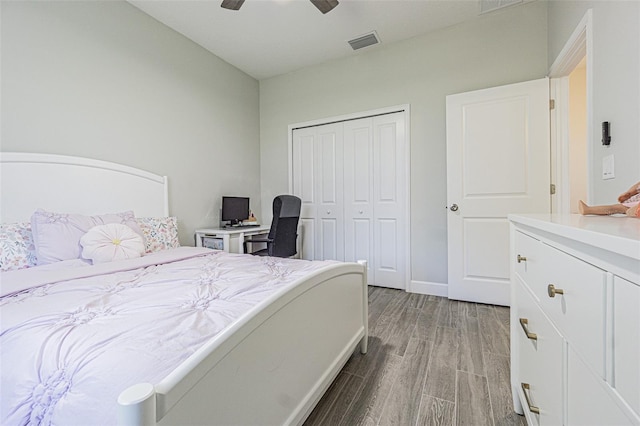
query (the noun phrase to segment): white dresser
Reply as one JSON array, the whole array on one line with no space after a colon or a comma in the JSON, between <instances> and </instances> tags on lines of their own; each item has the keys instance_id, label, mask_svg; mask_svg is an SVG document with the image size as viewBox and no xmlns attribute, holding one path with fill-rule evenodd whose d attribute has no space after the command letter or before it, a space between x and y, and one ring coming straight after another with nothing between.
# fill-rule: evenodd
<instances>
[{"instance_id":1,"label":"white dresser","mask_svg":"<svg viewBox=\"0 0 640 426\"><path fill-rule=\"evenodd\" d=\"M640 220L626 217L587 217L576 215L511 215L511 348L511 374L515 411L525 414L529 425L640 425Z\"/></svg>"}]
</instances>

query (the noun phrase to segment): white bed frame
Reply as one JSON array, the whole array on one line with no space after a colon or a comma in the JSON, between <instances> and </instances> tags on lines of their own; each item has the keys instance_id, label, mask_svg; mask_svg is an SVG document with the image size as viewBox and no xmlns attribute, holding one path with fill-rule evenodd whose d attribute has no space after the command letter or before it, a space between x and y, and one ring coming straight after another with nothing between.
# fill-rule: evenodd
<instances>
[{"instance_id":1,"label":"white bed frame","mask_svg":"<svg viewBox=\"0 0 640 426\"><path fill-rule=\"evenodd\" d=\"M50 154L0 152L0 190L1 194L0 217L2 223L27 221L38 207L50 211L91 215L133 210L137 217L157 217L168 216L168 178L131 167L99 160Z\"/></svg>"},{"instance_id":2,"label":"white bed frame","mask_svg":"<svg viewBox=\"0 0 640 426\"><path fill-rule=\"evenodd\" d=\"M120 424L133 425L206 424L271 425L303 423L356 348L365 354L367 350L368 329L366 264L337 264L311 275L259 313L232 326L206 344L159 383L154 384L142 383L123 390L118 399L118 416ZM46 154L0 153L0 215L3 223L27 221L36 208L59 212L96 214L133 210L137 216L168 216L167 178L126 166L97 160Z\"/></svg>"}]
</instances>

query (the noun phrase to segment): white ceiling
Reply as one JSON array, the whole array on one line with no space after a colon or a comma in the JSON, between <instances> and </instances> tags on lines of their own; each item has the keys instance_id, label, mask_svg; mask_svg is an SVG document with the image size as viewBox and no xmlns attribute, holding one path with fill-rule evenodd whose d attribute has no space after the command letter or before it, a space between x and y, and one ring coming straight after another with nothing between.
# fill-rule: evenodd
<instances>
[{"instance_id":1,"label":"white ceiling","mask_svg":"<svg viewBox=\"0 0 640 426\"><path fill-rule=\"evenodd\" d=\"M401 40L478 17L481 8L479 0L341 0L338 6L324 15L308 0L246 0L239 12L220 8L221 0L128 0L131 4L205 48L224 60L257 79L263 79L334 59L355 55ZM347 41L374 30L382 43L353 52ZM513 3L515 0L482 0L485 8L488 4Z\"/></svg>"}]
</instances>

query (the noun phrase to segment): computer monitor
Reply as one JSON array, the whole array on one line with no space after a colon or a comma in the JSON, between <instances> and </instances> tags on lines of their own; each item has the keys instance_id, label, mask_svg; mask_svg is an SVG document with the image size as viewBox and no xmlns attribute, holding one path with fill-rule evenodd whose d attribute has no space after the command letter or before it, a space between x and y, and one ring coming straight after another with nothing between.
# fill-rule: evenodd
<instances>
[{"instance_id":1,"label":"computer monitor","mask_svg":"<svg viewBox=\"0 0 640 426\"><path fill-rule=\"evenodd\" d=\"M240 197L222 196L222 213L221 220L224 222L228 222L232 226L237 225L241 222L249 218L249 197Z\"/></svg>"}]
</instances>

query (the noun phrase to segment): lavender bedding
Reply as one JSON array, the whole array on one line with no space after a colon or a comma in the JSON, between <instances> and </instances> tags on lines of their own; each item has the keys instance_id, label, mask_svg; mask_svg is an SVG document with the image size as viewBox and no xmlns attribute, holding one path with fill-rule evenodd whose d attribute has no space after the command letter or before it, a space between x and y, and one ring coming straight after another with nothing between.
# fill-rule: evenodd
<instances>
[{"instance_id":1,"label":"lavender bedding","mask_svg":"<svg viewBox=\"0 0 640 426\"><path fill-rule=\"evenodd\" d=\"M206 342L243 317L259 311L310 273L327 267L330 263L238 255L204 249L182 247L134 259L92 266L76 261L2 273L0 288L0 424L79 425L115 424L117 395L131 385L143 382L158 383Z\"/></svg>"}]
</instances>

